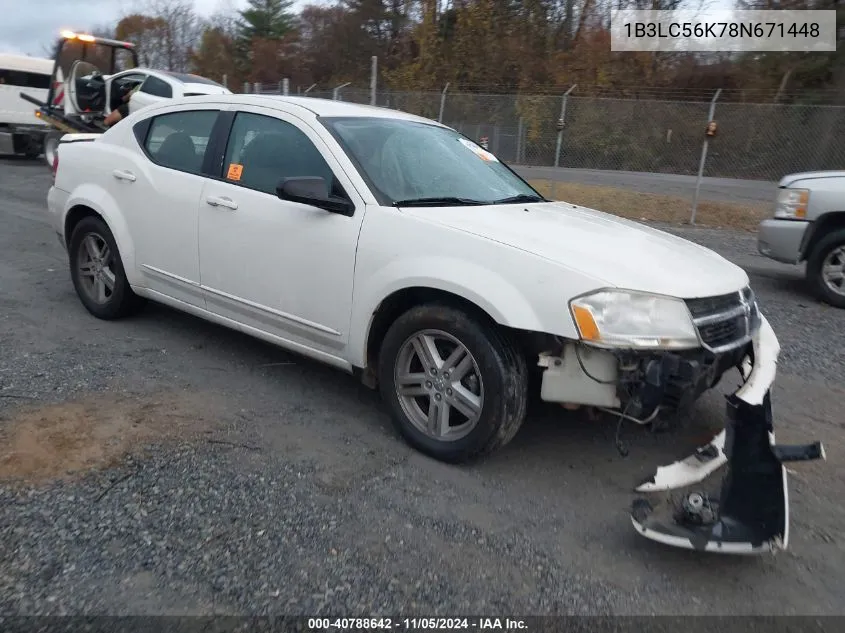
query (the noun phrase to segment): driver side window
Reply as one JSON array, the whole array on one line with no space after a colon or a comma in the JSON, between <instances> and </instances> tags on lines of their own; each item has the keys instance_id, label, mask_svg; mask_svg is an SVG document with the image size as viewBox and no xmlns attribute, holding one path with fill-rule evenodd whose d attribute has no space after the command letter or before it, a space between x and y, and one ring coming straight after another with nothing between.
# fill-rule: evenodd
<instances>
[{"instance_id":1,"label":"driver side window","mask_svg":"<svg viewBox=\"0 0 845 633\"><path fill-rule=\"evenodd\" d=\"M118 108L124 101L124 97L146 79L146 75L138 73L134 73L125 75L116 80L112 80L110 92L110 103L109 107L113 110Z\"/></svg>"},{"instance_id":2,"label":"driver side window","mask_svg":"<svg viewBox=\"0 0 845 633\"><path fill-rule=\"evenodd\" d=\"M314 176L321 177L325 180L330 191L335 195L345 196L331 169L319 151L305 134L294 125L273 117L244 112L239 112L236 117L230 133L225 156L223 176L228 182L275 195L277 186L283 178Z\"/></svg>"}]
</instances>

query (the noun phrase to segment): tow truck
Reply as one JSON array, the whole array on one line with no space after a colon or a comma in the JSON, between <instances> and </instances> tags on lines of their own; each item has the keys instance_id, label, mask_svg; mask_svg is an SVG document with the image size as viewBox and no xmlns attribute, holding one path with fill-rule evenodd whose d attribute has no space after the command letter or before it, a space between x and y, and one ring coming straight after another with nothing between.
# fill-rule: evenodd
<instances>
[{"instance_id":1,"label":"tow truck","mask_svg":"<svg viewBox=\"0 0 845 633\"><path fill-rule=\"evenodd\" d=\"M230 94L226 87L206 78L190 74L140 68L137 50L133 43L70 31L63 31L56 45L53 57L53 70L46 102L41 102L30 94L20 93L21 98L37 106L35 116L51 128L44 140L44 156L48 165L53 166L57 146L65 134L102 134L107 128L103 119L128 98L130 114L147 105L166 99L212 94Z\"/></svg>"},{"instance_id":2,"label":"tow truck","mask_svg":"<svg viewBox=\"0 0 845 633\"><path fill-rule=\"evenodd\" d=\"M21 93L21 98L37 106L35 116L52 128L47 134L44 141L44 156L51 166L59 140L65 133L101 133L106 129L101 120L107 115L104 74L111 75L121 70L138 67L138 56L133 43L63 30L54 50L52 75L46 102L42 102L29 94Z\"/></svg>"}]
</instances>

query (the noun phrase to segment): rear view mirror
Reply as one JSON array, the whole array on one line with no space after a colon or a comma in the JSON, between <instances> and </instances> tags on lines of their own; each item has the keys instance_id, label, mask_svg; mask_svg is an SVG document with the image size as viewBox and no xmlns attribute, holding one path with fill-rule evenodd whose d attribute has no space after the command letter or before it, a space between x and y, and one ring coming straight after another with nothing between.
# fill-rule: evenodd
<instances>
[{"instance_id":1,"label":"rear view mirror","mask_svg":"<svg viewBox=\"0 0 845 633\"><path fill-rule=\"evenodd\" d=\"M330 212L348 216L354 214L354 206L351 201L330 194L326 180L321 177L297 177L282 179L276 189L277 196L281 199L317 207Z\"/></svg>"}]
</instances>

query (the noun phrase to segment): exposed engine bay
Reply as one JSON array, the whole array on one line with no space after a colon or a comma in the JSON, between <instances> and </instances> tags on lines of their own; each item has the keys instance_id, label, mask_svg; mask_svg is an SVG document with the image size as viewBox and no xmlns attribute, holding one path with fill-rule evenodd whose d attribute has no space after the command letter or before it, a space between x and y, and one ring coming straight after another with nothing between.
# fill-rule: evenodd
<instances>
[{"instance_id":1,"label":"exposed engine bay","mask_svg":"<svg viewBox=\"0 0 845 633\"><path fill-rule=\"evenodd\" d=\"M620 347L605 347L556 338L540 352L538 366L546 368L542 377L542 400L564 403L570 408L577 406L592 406L633 422L657 426L676 420L705 392L715 387L727 371L740 367L749 355L752 339L759 331L762 321L754 293L747 287L739 293L686 301L700 344L694 349L640 349Z\"/></svg>"},{"instance_id":2,"label":"exposed engine bay","mask_svg":"<svg viewBox=\"0 0 845 633\"><path fill-rule=\"evenodd\" d=\"M542 372L541 396L544 401L561 403L566 409L595 408L618 418L616 445L623 457L628 453L618 436L623 420L657 428L683 421L690 406L706 391L716 386L727 371L738 369L744 382L727 400L725 429L685 459L659 468L635 489L642 494L680 490L699 483L727 463L728 469L718 494L692 490L679 499L668 499L661 503L639 497L632 506L631 519L637 532L652 540L680 548L727 553L764 553L787 548L789 533L789 513L786 462L825 459L821 442L798 446L777 446L773 429L771 393L780 347L774 331L758 309L750 287L731 295L686 301L701 344L699 349L654 350L605 347L557 338L534 342Z\"/></svg>"}]
</instances>

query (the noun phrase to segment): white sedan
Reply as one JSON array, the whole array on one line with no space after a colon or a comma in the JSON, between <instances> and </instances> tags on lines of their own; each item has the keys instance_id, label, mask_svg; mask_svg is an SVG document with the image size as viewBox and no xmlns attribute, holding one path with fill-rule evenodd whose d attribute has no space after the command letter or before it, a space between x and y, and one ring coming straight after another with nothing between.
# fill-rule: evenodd
<instances>
[{"instance_id":1,"label":"white sedan","mask_svg":"<svg viewBox=\"0 0 845 633\"><path fill-rule=\"evenodd\" d=\"M748 417L766 409L778 350L777 338L758 309L746 272L711 251L655 229L563 202L549 202L487 150L449 128L429 120L386 109L306 98L223 94L145 107L94 140L85 136L62 144L48 203L56 233L68 252L73 283L84 306L96 317L110 320L132 313L144 299L155 300L357 374L370 386L379 386L396 428L412 446L443 461L458 462L496 449L511 441L525 418L527 397L534 378L542 399L571 408L592 407L644 424L683 410L730 369L743 367L748 382L732 403ZM668 489L698 481L728 460L723 432L698 460L660 469L641 489ZM671 535L639 514L634 519L645 535L686 548L702 540ZM728 536L746 547L761 549L758 533ZM761 416L748 423L768 443ZM784 521L768 520L766 530L782 535ZM782 485L778 472L770 482L775 495Z\"/></svg>"},{"instance_id":2,"label":"white sedan","mask_svg":"<svg viewBox=\"0 0 845 633\"><path fill-rule=\"evenodd\" d=\"M96 65L83 60L77 60L72 66L67 80L53 97L54 103L63 107L62 116L76 122L84 122L86 126L91 125L96 129L105 129L104 118L124 105L125 98L130 97L127 106L129 115L147 106L175 99L212 95L232 94L230 90L214 81L197 75L142 68L134 68L110 75L104 75ZM65 134L60 130L54 130L48 134L44 142L44 155L48 166L53 164L56 148ZM61 77L61 68L56 71Z\"/></svg>"}]
</instances>

